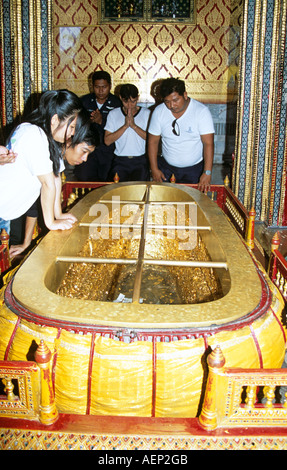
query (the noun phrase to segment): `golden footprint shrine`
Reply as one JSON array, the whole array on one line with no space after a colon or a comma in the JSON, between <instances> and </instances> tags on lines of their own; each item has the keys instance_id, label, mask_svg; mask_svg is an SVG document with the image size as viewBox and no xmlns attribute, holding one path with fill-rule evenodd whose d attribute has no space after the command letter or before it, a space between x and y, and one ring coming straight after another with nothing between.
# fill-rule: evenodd
<instances>
[{"instance_id":1,"label":"golden footprint shrine","mask_svg":"<svg viewBox=\"0 0 287 470\"><path fill-rule=\"evenodd\" d=\"M100 187L90 192L71 209L79 221L73 229L48 233L24 262L2 292L3 301L0 312L0 359L7 361L32 361L35 350L42 340L51 352L51 371L56 407L59 413L93 415L168 418L190 418L198 416L203 400L202 391L207 372L205 365L207 355L219 345L229 368L281 368L285 352L285 328L282 323L283 299L228 218L214 201L194 188L172 184L146 183L119 183Z\"/></svg>"}]
</instances>

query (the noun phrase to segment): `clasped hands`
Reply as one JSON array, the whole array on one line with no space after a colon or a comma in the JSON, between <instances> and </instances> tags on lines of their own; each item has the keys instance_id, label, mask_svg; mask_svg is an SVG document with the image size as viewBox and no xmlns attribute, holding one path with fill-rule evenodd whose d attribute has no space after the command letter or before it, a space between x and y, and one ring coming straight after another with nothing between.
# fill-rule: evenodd
<instances>
[{"instance_id":1,"label":"clasped hands","mask_svg":"<svg viewBox=\"0 0 287 470\"><path fill-rule=\"evenodd\" d=\"M90 117L91 121L94 123L101 125L102 123L102 115L98 108L97 110L92 111Z\"/></svg>"},{"instance_id":2,"label":"clasped hands","mask_svg":"<svg viewBox=\"0 0 287 470\"><path fill-rule=\"evenodd\" d=\"M3 146L0 146L0 165L3 165L8 163L12 163L16 160L17 154Z\"/></svg>"},{"instance_id":3,"label":"clasped hands","mask_svg":"<svg viewBox=\"0 0 287 470\"><path fill-rule=\"evenodd\" d=\"M126 128L131 127L133 129L135 129L136 125L134 121L134 117L131 109L128 109L125 118L125 124Z\"/></svg>"}]
</instances>

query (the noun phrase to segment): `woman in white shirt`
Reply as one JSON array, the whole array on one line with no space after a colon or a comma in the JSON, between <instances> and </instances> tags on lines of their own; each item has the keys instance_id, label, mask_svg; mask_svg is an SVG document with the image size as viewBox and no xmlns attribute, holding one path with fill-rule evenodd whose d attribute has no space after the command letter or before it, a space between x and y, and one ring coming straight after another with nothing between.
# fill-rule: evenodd
<instances>
[{"instance_id":1,"label":"woman in white shirt","mask_svg":"<svg viewBox=\"0 0 287 470\"><path fill-rule=\"evenodd\" d=\"M18 155L14 162L0 166L0 229L7 226L7 221L17 218L26 213L40 195L45 226L50 230L65 230L71 228L77 219L70 214L62 213L60 196L61 192L61 179L59 175L64 169L62 154L63 145L70 139L74 132L78 114L82 108L79 98L73 93L67 90L46 91L41 97L38 108L32 112L25 122L16 127L10 138L6 148Z\"/></svg>"},{"instance_id":2,"label":"woman in white shirt","mask_svg":"<svg viewBox=\"0 0 287 470\"><path fill-rule=\"evenodd\" d=\"M65 162L73 167L77 166L86 161L90 153L94 151L96 147L99 143L99 139L95 133L91 128L90 117L88 113L84 109L79 112L77 117L77 121L74 135L63 147L63 158ZM36 223L39 216L39 197L29 210L25 213L25 227L24 234L15 232L15 224L11 225L10 241L16 238L21 243L11 244L9 251L10 259L24 252L28 248L30 248ZM0 148L0 156L1 154L1 146Z\"/></svg>"}]
</instances>

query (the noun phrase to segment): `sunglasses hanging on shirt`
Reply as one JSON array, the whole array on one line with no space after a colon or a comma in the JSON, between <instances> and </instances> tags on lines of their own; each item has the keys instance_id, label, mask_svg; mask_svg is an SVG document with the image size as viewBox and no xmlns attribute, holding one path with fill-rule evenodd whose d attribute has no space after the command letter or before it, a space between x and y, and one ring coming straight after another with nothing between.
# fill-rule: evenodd
<instances>
[{"instance_id":1,"label":"sunglasses hanging on shirt","mask_svg":"<svg viewBox=\"0 0 287 470\"><path fill-rule=\"evenodd\" d=\"M180 129L176 118L172 123L172 131L174 135L179 136L180 136Z\"/></svg>"}]
</instances>

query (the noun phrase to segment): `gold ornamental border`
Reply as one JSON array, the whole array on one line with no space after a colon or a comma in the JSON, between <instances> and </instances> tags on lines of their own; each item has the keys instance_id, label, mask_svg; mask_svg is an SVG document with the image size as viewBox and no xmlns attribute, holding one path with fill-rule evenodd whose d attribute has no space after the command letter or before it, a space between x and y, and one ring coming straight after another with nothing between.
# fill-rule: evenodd
<instances>
[{"instance_id":1,"label":"gold ornamental border","mask_svg":"<svg viewBox=\"0 0 287 470\"><path fill-rule=\"evenodd\" d=\"M231 435L223 429L221 436L218 432L212 433L192 434L192 429L190 434L175 434L165 435L155 434L152 430L149 434L147 429L143 436L138 433L132 434L119 433L115 434L94 431L90 433L72 430L67 432L47 430L19 429L8 429L1 427L0 432L2 438L0 442L0 450L99 450L103 451L112 450L148 450L152 451L165 450L183 451L194 450L287 450L286 431L279 432L276 436L272 434L272 429L267 433L248 434L248 430L245 434Z\"/></svg>"}]
</instances>

